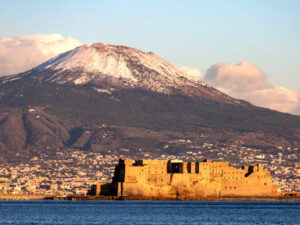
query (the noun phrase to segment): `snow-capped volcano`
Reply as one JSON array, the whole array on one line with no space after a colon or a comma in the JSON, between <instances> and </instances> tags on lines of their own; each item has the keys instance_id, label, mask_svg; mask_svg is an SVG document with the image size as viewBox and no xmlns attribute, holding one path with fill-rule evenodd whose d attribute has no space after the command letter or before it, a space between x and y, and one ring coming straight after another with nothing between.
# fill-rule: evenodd
<instances>
[{"instance_id":1,"label":"snow-capped volcano","mask_svg":"<svg viewBox=\"0 0 300 225\"><path fill-rule=\"evenodd\" d=\"M203 82L192 79L185 73L151 52L147 53L130 47L115 45L97 43L90 45L84 45L59 55L31 70L31 76L40 79L63 84L69 82L80 84L92 83L109 85L111 87L119 86L129 88L141 88L164 93L173 93L175 89L181 89L188 86L191 87L206 86ZM39 75L42 71L44 75Z\"/></svg>"},{"instance_id":2,"label":"snow-capped volcano","mask_svg":"<svg viewBox=\"0 0 300 225\"><path fill-rule=\"evenodd\" d=\"M29 150L33 156L40 153L49 154L48 146L53 146L68 152L72 149L104 153L109 149L118 153L120 148L128 148L132 154L141 154L137 149L146 149L154 154L159 154L160 147L180 139L192 139L194 143L210 142L249 146L278 146L283 144L287 146L299 146L300 128L300 121L299 117L253 106L249 103L232 98L192 77L188 78L186 74L159 57L152 53L146 53L129 47L101 44L85 45L64 53L24 73L0 78L0 150L0 160L5 157L14 159L16 149L20 149L20 158L28 158ZM182 146L175 145L165 150L175 154L187 153Z\"/></svg>"},{"instance_id":3,"label":"snow-capped volcano","mask_svg":"<svg viewBox=\"0 0 300 225\"><path fill-rule=\"evenodd\" d=\"M192 77L151 52L143 52L137 49L125 46L96 43L97 44L84 45L59 55L51 59L27 72L18 75L2 78L2 83L24 78L29 78L41 81L60 83L58 84L72 83L77 85L90 84L98 86L95 90L99 90L98 87L105 90L115 89L119 90L124 88L129 89L136 88L166 94L178 94L190 96L199 96L209 98L218 101L224 101L236 104L240 102L236 100Z\"/></svg>"}]
</instances>

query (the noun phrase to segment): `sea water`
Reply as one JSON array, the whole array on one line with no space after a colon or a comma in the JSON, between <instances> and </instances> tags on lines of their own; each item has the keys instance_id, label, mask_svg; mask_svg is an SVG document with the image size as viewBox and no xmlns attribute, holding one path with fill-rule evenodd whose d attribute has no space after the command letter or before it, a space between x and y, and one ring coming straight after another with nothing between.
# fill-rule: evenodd
<instances>
[{"instance_id":1,"label":"sea water","mask_svg":"<svg viewBox=\"0 0 300 225\"><path fill-rule=\"evenodd\" d=\"M174 225L181 224L253 224L288 224L286 225L300 224L300 202L215 202L201 201L197 202L189 201L0 201L0 224L25 225L58 225L79 224L77 225L100 224L135 224L139 225L148 224L170 224Z\"/></svg>"}]
</instances>

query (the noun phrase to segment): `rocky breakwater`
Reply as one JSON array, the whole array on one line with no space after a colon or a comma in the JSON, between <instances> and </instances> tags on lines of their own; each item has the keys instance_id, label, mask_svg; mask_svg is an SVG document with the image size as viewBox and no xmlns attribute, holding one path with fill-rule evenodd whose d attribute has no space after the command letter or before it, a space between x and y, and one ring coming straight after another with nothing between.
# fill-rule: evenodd
<instances>
[{"instance_id":1,"label":"rocky breakwater","mask_svg":"<svg viewBox=\"0 0 300 225\"><path fill-rule=\"evenodd\" d=\"M38 195L30 194L26 195L20 194L0 194L0 200L43 200L49 196L42 195Z\"/></svg>"}]
</instances>

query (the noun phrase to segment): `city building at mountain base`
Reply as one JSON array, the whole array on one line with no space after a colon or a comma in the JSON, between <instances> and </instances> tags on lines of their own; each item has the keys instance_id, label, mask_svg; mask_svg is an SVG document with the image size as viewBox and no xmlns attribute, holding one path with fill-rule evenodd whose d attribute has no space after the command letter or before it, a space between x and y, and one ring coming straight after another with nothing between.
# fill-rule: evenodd
<instances>
[{"instance_id":1,"label":"city building at mountain base","mask_svg":"<svg viewBox=\"0 0 300 225\"><path fill-rule=\"evenodd\" d=\"M116 166L112 183L99 183L91 187L89 194L96 196L114 196L123 199L145 199L170 200L174 199L187 200L217 199L250 197L257 198L269 198L278 197L277 186L272 183L270 171L264 171L261 163L254 166L244 166L240 169L229 166L229 162L213 162L209 159L202 162L184 162L180 160L142 160L120 159Z\"/></svg>"}]
</instances>

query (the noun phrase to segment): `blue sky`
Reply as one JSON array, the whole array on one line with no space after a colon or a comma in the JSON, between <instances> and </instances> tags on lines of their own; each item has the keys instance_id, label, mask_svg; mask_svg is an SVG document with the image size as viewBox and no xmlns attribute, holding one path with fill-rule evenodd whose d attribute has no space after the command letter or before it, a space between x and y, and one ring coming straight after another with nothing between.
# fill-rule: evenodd
<instances>
[{"instance_id":1,"label":"blue sky","mask_svg":"<svg viewBox=\"0 0 300 225\"><path fill-rule=\"evenodd\" d=\"M129 1L55 0L48 1L28 0L0 0L0 38L14 36L50 33L59 33L66 37L70 36L85 43L100 42L128 45L146 51L151 51L177 66L188 66L198 68L203 74L211 65L221 62L238 63L246 59L266 73L270 82L275 85L279 85L300 91L300 1L282 0L251 0L245 1L241 0L229 1L214 0L206 1L161 1L137 1L133 0Z\"/></svg>"}]
</instances>

